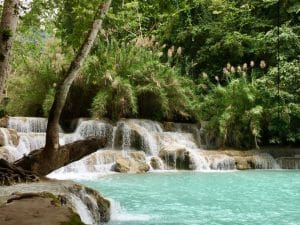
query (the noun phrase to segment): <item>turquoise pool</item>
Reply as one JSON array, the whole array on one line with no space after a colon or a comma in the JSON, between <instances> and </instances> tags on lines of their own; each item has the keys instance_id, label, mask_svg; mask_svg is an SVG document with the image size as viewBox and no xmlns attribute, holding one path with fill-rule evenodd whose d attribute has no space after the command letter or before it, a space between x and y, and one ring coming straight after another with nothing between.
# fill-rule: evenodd
<instances>
[{"instance_id":1,"label":"turquoise pool","mask_svg":"<svg viewBox=\"0 0 300 225\"><path fill-rule=\"evenodd\" d=\"M83 184L94 188L101 192L104 196L111 198L113 202L113 209L112 220L108 225L143 225L176 224L180 225L205 224L215 225L219 224L230 225L236 224L267 225L283 225L287 224L292 225L300 225L300 171L295 170L291 171L273 170L254 170L252 171L216 172L182 172L160 173L134 174L120 174L107 176L93 181L82 181Z\"/></svg>"}]
</instances>

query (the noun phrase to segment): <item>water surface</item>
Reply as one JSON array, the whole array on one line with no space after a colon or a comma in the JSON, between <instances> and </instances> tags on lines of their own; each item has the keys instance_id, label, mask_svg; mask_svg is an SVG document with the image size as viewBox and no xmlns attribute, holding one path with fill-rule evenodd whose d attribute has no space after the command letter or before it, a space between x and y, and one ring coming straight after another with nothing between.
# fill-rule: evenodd
<instances>
[{"instance_id":1,"label":"water surface","mask_svg":"<svg viewBox=\"0 0 300 225\"><path fill-rule=\"evenodd\" d=\"M184 224L188 225L193 224L229 224L227 225L238 224L264 225L271 224L287 224L300 225L300 171L263 170L259 171L255 170L253 171L217 172L182 172L160 173L136 174L122 174L107 176L95 181L84 181L83 183L98 190L105 196L114 199L112 220L108 225L135 225Z\"/></svg>"}]
</instances>

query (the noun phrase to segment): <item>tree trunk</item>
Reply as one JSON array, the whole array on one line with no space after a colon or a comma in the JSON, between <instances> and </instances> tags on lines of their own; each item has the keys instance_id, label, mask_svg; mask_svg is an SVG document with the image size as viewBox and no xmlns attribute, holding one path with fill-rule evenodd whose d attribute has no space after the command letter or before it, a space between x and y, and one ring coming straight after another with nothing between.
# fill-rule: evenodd
<instances>
[{"instance_id":1,"label":"tree trunk","mask_svg":"<svg viewBox=\"0 0 300 225\"><path fill-rule=\"evenodd\" d=\"M7 78L9 73L9 61L11 49L12 47L13 37L16 31L17 24L19 15L19 8L20 0L5 0L2 15L0 27L0 101L2 100L4 93L6 81Z\"/></svg>"},{"instance_id":2,"label":"tree trunk","mask_svg":"<svg viewBox=\"0 0 300 225\"><path fill-rule=\"evenodd\" d=\"M45 156L51 161L56 159L52 159L56 154L59 149L59 122L62 111L71 85L75 78L76 78L83 63L90 51L96 39L98 33L102 27L103 18L104 18L111 4L112 0L109 0L105 3L100 5L98 10L96 14L91 28L88 33L86 38L72 62L66 74L66 76L62 83L58 87L55 96L55 98L49 113L47 129L46 135Z\"/></svg>"},{"instance_id":3,"label":"tree trunk","mask_svg":"<svg viewBox=\"0 0 300 225\"><path fill-rule=\"evenodd\" d=\"M44 149L35 150L31 152L28 156L26 156L15 162L14 161L14 166L20 167L25 170L31 172L40 176L44 176L55 170L75 161L79 160L85 156L95 152L99 149L105 147L107 144L107 138L100 138L92 137L94 138L89 138L85 140L82 140L62 146L58 149L60 150L55 153L55 160L50 163L48 159L43 156ZM1 164L0 167L1 170Z\"/></svg>"}]
</instances>

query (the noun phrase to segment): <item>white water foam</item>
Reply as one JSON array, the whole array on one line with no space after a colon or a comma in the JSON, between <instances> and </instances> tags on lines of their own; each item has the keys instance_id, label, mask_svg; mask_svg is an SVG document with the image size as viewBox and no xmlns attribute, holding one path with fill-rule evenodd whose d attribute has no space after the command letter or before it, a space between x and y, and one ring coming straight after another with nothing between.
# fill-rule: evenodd
<instances>
[{"instance_id":1,"label":"white water foam","mask_svg":"<svg viewBox=\"0 0 300 225\"><path fill-rule=\"evenodd\" d=\"M174 124L172 129L173 131L164 132L160 123L149 120L131 119L126 119L120 120L115 126L104 120L95 120L81 119L74 133L60 133L60 144L63 145L92 136L104 137L110 140L105 150L113 150L118 149L120 153L110 154L106 154L98 152L66 166L49 175L51 177L68 178L70 177L75 178L77 173L79 177L96 177L100 175L111 173L111 168L116 160L116 154L120 154L124 157L129 157L129 151L134 150L141 150L145 152L147 157L146 163L150 164L150 160L153 156L158 157L162 166L160 170L168 169L168 157L165 162L159 158L159 152L164 149L167 149L166 154L173 154L175 158L178 150L189 152L191 165L190 169L201 171L218 170L230 170L235 169L235 162L233 157L220 153L210 155L199 147L198 138L198 128L191 127L187 124ZM44 147L45 143L45 132L47 124L47 119L41 118L10 117L9 120L9 127L19 130L20 141L18 146L13 146L7 129L0 128L5 140L5 147L13 157L16 160L31 152L30 151ZM271 155L262 153L253 155L252 162L255 168L264 169L269 169L280 168ZM175 169L177 163L175 159ZM134 149L138 147L142 149Z\"/></svg>"},{"instance_id":2,"label":"white water foam","mask_svg":"<svg viewBox=\"0 0 300 225\"><path fill-rule=\"evenodd\" d=\"M47 124L47 120L46 118L30 117L9 117L8 123L8 127L16 130L19 132L27 133L30 132L46 132Z\"/></svg>"},{"instance_id":3,"label":"white water foam","mask_svg":"<svg viewBox=\"0 0 300 225\"><path fill-rule=\"evenodd\" d=\"M85 224L90 225L94 225L95 223L91 214L91 213L87 207L84 203L80 198L73 194L71 194L70 197L72 202L75 207L76 212L78 213L81 219Z\"/></svg>"},{"instance_id":4,"label":"white water foam","mask_svg":"<svg viewBox=\"0 0 300 225\"><path fill-rule=\"evenodd\" d=\"M113 199L107 199L110 201L111 205L111 221L148 221L154 217L146 214L136 214L127 212L124 208L121 207L120 203L116 201Z\"/></svg>"}]
</instances>

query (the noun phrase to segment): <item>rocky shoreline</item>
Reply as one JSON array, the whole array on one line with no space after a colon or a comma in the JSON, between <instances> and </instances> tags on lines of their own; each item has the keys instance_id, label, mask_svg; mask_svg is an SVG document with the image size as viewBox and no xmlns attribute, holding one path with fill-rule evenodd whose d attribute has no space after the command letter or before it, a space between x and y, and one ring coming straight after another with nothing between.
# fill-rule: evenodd
<instances>
[{"instance_id":1,"label":"rocky shoreline","mask_svg":"<svg viewBox=\"0 0 300 225\"><path fill-rule=\"evenodd\" d=\"M13 225L17 224L24 225L42 224L49 225L74 224L72 225L97 224L110 221L110 202L101 196L97 191L71 181L63 181L50 180L46 181L41 181L33 183L23 183L10 186L4 186L0 187L0 225Z\"/></svg>"}]
</instances>

